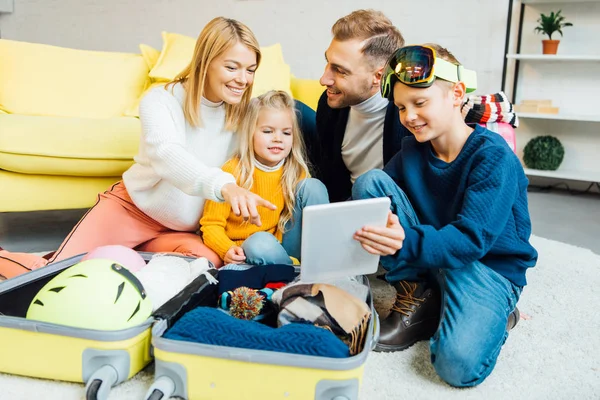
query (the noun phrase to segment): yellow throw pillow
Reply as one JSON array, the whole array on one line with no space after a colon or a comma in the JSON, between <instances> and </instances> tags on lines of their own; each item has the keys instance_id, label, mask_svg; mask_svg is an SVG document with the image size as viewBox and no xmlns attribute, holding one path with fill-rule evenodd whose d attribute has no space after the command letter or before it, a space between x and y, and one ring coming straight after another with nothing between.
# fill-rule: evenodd
<instances>
[{"instance_id":1,"label":"yellow throw pillow","mask_svg":"<svg viewBox=\"0 0 600 400\"><path fill-rule=\"evenodd\" d=\"M193 54L196 40L191 37L174 33L162 32L163 44L162 50L156 63L148 75L155 80L165 80L170 81L186 67L191 61Z\"/></svg>"},{"instance_id":2,"label":"yellow throw pillow","mask_svg":"<svg viewBox=\"0 0 600 400\"><path fill-rule=\"evenodd\" d=\"M141 54L134 54L78 50L39 44L0 39L0 103L3 109L14 114L77 117L102 118L122 116L124 111L135 102L146 86L148 69Z\"/></svg>"},{"instance_id":3,"label":"yellow throw pillow","mask_svg":"<svg viewBox=\"0 0 600 400\"><path fill-rule=\"evenodd\" d=\"M159 58L149 74L152 79L159 80L170 81L186 67L190 62L194 51L196 40L191 37L174 33L162 32L163 42L163 47ZM261 48L262 59L261 64L256 73L252 95L257 96L271 89L283 90L291 94L290 83L290 67L284 62L281 45L277 43L273 45Z\"/></svg>"},{"instance_id":4,"label":"yellow throw pillow","mask_svg":"<svg viewBox=\"0 0 600 400\"><path fill-rule=\"evenodd\" d=\"M291 91L290 74L291 76L290 66L284 62L282 50L280 42L272 45L260 48L262 57L260 65L256 72L252 93L253 98L271 90L282 90L291 95Z\"/></svg>"},{"instance_id":5,"label":"yellow throw pillow","mask_svg":"<svg viewBox=\"0 0 600 400\"><path fill-rule=\"evenodd\" d=\"M162 79L154 79L148 76L148 78L145 89L139 97L125 110L124 115L131 117L139 117L139 105L141 100L148 92L148 91L157 86L164 84L169 81ZM147 65L149 70L152 70L156 64L160 56L161 52L154 48L148 45L140 44L139 47L143 58Z\"/></svg>"},{"instance_id":6,"label":"yellow throw pillow","mask_svg":"<svg viewBox=\"0 0 600 400\"><path fill-rule=\"evenodd\" d=\"M148 45L140 44L139 46L142 56L148 67L148 70L152 70L152 69L156 64L160 56L161 52L158 50Z\"/></svg>"},{"instance_id":7,"label":"yellow throw pillow","mask_svg":"<svg viewBox=\"0 0 600 400\"><path fill-rule=\"evenodd\" d=\"M320 97L324 93L325 87L321 86L318 79L303 79L297 78L292 75L291 78L291 88L293 97L297 100L301 101L311 108L316 111Z\"/></svg>"},{"instance_id":8,"label":"yellow throw pillow","mask_svg":"<svg viewBox=\"0 0 600 400\"><path fill-rule=\"evenodd\" d=\"M252 92L252 97L258 96L270 90L282 90L291 95L290 82L290 75L291 73L289 65L282 63L278 63L271 59L264 57L262 60L260 65L256 72Z\"/></svg>"}]
</instances>

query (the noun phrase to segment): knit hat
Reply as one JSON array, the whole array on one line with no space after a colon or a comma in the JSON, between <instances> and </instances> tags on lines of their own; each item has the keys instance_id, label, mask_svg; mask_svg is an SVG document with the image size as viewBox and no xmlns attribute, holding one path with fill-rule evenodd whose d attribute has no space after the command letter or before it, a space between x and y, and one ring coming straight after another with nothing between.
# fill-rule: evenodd
<instances>
[{"instance_id":1,"label":"knit hat","mask_svg":"<svg viewBox=\"0 0 600 400\"><path fill-rule=\"evenodd\" d=\"M502 122L509 123L514 128L518 128L518 118L515 112L512 104L508 99L504 92L499 92L494 94L478 96L475 95L469 96L468 100L461 106L461 111L466 123L471 123L486 124L492 122Z\"/></svg>"}]
</instances>

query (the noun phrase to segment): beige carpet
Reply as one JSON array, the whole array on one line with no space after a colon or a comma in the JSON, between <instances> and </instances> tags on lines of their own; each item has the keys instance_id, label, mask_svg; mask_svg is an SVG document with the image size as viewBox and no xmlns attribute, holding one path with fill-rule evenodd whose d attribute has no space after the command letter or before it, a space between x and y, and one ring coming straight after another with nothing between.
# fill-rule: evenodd
<instances>
[{"instance_id":1,"label":"beige carpet","mask_svg":"<svg viewBox=\"0 0 600 400\"><path fill-rule=\"evenodd\" d=\"M422 342L403 352L386 354L372 352L367 361L360 396L361 400L407 399L468 399L503 400L508 398L521 399L600 399L600 313L597 309L600 305L600 257L588 250L541 238L535 237L531 240L540 253L538 265L528 273L529 284L524 291L519 304L520 310L530 318L521 321L508 339L499 358L496 369L484 383L473 389L454 389L443 383L436 375L429 361L429 350L426 342ZM83 385L49 381L0 374L0 400L27 400L34 399L61 400L80 399L84 397ZM152 380L152 366L126 382L112 389L110 399L142 399ZM381 286L383 282L374 282L374 289L380 305L385 304L392 292ZM239 399L245 399L241 393Z\"/></svg>"}]
</instances>

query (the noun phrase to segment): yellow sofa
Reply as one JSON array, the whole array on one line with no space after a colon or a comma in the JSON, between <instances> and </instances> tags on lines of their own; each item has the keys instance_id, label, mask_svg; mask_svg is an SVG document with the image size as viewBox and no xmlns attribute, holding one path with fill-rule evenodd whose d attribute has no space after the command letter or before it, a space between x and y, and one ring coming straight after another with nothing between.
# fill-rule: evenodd
<instances>
[{"instance_id":1,"label":"yellow sofa","mask_svg":"<svg viewBox=\"0 0 600 400\"><path fill-rule=\"evenodd\" d=\"M130 166L137 151L141 129L136 108L146 91L169 80L185 66L191 57L195 39L181 35L163 32L163 46L161 51L140 44L141 54L87 51L0 39L0 144L0 212L85 208L94 204L98 194L120 179L121 174ZM280 44L261 48L263 59L256 75L253 96L271 89L285 90L314 109L322 90L316 80L296 79L283 59Z\"/></svg>"}]
</instances>

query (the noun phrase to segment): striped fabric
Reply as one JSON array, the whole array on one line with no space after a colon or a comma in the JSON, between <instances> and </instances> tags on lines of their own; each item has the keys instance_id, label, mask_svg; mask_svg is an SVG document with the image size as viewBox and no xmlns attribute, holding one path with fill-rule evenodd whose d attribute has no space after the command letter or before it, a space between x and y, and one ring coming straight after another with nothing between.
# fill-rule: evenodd
<instances>
[{"instance_id":1,"label":"striped fabric","mask_svg":"<svg viewBox=\"0 0 600 400\"><path fill-rule=\"evenodd\" d=\"M518 128L518 118L514 110L513 104L509 100L503 91L498 93L479 96L474 95L469 97L467 101L462 105L461 112L467 123L476 123L485 124L493 122L502 122L510 124L514 128Z\"/></svg>"}]
</instances>

